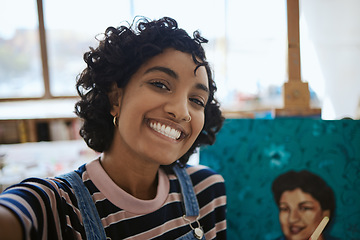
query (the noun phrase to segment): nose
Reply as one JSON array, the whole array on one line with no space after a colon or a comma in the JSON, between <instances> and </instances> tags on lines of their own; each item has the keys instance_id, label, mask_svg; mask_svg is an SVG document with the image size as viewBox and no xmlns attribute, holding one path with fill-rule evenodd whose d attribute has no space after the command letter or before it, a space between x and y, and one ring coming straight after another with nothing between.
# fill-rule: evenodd
<instances>
[{"instance_id":1,"label":"nose","mask_svg":"<svg viewBox=\"0 0 360 240\"><path fill-rule=\"evenodd\" d=\"M189 122L191 118L189 111L188 104L189 104L188 97L182 95L176 96L172 95L174 96L168 100L164 107L164 109L170 116L178 121L182 121L181 120Z\"/></svg>"},{"instance_id":2,"label":"nose","mask_svg":"<svg viewBox=\"0 0 360 240\"><path fill-rule=\"evenodd\" d=\"M289 214L288 219L289 223L293 223L299 221L300 219L300 215L298 211L297 210L293 210L289 212Z\"/></svg>"}]
</instances>

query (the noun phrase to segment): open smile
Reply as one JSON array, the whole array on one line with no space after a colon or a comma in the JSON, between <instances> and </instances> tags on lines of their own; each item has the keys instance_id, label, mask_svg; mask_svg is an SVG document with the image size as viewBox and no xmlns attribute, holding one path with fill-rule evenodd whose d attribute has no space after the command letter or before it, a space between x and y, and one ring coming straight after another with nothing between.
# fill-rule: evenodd
<instances>
[{"instance_id":1,"label":"open smile","mask_svg":"<svg viewBox=\"0 0 360 240\"><path fill-rule=\"evenodd\" d=\"M291 234L297 234L301 232L305 227L295 226L291 226L290 229Z\"/></svg>"},{"instance_id":2,"label":"open smile","mask_svg":"<svg viewBox=\"0 0 360 240\"><path fill-rule=\"evenodd\" d=\"M158 123L160 122L151 121L149 124L150 128L151 128L157 132L165 136L174 140L179 140L182 134L182 131L179 130L164 124Z\"/></svg>"}]
</instances>

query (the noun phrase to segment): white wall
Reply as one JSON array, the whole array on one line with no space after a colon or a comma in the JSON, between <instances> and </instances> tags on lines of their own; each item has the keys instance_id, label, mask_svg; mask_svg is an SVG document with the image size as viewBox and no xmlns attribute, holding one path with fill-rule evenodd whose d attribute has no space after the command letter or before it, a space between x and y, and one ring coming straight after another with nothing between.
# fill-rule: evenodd
<instances>
[{"instance_id":1,"label":"white wall","mask_svg":"<svg viewBox=\"0 0 360 240\"><path fill-rule=\"evenodd\" d=\"M359 117L357 111L360 100L360 0L300 0L300 5L301 19L300 23L301 29L301 39L303 80L310 83L318 81L314 86L319 93L323 94L322 119L339 119L345 117L350 117L354 118ZM313 74L307 76L306 72L312 70L317 70L317 74Z\"/></svg>"}]
</instances>

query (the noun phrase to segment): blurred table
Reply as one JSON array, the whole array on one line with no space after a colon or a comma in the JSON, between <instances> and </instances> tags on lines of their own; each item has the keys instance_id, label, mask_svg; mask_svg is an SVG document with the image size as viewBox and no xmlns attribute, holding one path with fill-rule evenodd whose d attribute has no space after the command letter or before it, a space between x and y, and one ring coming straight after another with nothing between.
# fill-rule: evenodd
<instances>
[{"instance_id":1,"label":"blurred table","mask_svg":"<svg viewBox=\"0 0 360 240\"><path fill-rule=\"evenodd\" d=\"M83 164L97 158L99 154L90 149L83 140L72 140L70 141L56 141L46 142L28 143L14 144L0 145L0 159L3 163L3 167L0 173L0 192L6 187L29 177L48 177L58 175L76 169Z\"/></svg>"}]
</instances>

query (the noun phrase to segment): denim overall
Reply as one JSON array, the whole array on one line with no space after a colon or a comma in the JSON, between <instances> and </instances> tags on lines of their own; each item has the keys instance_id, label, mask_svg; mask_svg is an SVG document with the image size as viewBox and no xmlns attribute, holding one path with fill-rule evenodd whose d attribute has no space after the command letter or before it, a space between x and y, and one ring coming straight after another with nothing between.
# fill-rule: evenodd
<instances>
[{"instance_id":1,"label":"denim overall","mask_svg":"<svg viewBox=\"0 0 360 240\"><path fill-rule=\"evenodd\" d=\"M58 178L64 178L71 184L78 202L78 206L81 213L86 234L88 240L103 240L107 239L102 223L94 203L88 190L84 185L82 180L76 172L73 171L62 175ZM196 196L194 192L191 180L185 169L180 167L178 164L175 164L173 169L178 178L180 184L184 202L185 214L184 219L189 222L189 226L193 230L177 239L180 240L189 240L198 239L205 240L205 238L199 222L196 218L197 227L193 227L190 221L185 217L199 217L199 208Z\"/></svg>"}]
</instances>

